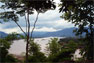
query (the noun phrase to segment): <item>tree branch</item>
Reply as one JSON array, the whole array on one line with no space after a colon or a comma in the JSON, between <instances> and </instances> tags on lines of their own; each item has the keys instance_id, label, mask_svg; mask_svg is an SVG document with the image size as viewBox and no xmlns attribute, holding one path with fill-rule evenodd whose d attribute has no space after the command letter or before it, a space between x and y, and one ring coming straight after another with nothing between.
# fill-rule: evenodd
<instances>
[{"instance_id":1,"label":"tree branch","mask_svg":"<svg viewBox=\"0 0 94 63\"><path fill-rule=\"evenodd\" d=\"M27 32L27 20L26 15L25 13L25 17L26 25L26 34Z\"/></svg>"},{"instance_id":2,"label":"tree branch","mask_svg":"<svg viewBox=\"0 0 94 63\"><path fill-rule=\"evenodd\" d=\"M39 12L38 11L36 19L34 23L34 26L31 32L31 37L32 39L32 35L36 25L36 23L38 19Z\"/></svg>"},{"instance_id":3,"label":"tree branch","mask_svg":"<svg viewBox=\"0 0 94 63\"><path fill-rule=\"evenodd\" d=\"M24 34L27 36L27 35L19 24L15 21L15 22Z\"/></svg>"},{"instance_id":4,"label":"tree branch","mask_svg":"<svg viewBox=\"0 0 94 63\"><path fill-rule=\"evenodd\" d=\"M29 15L29 9L26 11L28 12L27 15L27 22L28 26L27 26L28 28L27 33L28 31L27 36L28 34L28 39L30 39L30 26Z\"/></svg>"}]
</instances>

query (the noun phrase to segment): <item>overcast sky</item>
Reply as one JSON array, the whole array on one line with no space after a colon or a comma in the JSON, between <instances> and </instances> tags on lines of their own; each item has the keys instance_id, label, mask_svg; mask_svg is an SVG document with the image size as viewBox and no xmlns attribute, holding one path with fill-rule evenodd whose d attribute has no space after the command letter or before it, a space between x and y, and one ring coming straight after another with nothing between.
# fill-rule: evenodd
<instances>
[{"instance_id":1,"label":"overcast sky","mask_svg":"<svg viewBox=\"0 0 94 63\"><path fill-rule=\"evenodd\" d=\"M59 9L58 6L57 7L55 10L49 10L44 13L40 13L39 15L38 22L37 20L35 31L47 31L51 32L61 30L67 28L73 27L74 25L68 22L61 18L60 17L62 14L63 13L59 13ZM8 22L6 23L0 24L0 31L3 31L7 33L15 32L22 33L21 31L15 23L11 21L12 22ZM32 28L32 26L35 20L37 13L36 12L30 16L31 30ZM18 23L21 25L24 30L25 30L25 19L26 18L22 17L20 18ZM59 2L60 4L59 0L55 0L56 4L57 5L58 5Z\"/></svg>"}]
</instances>

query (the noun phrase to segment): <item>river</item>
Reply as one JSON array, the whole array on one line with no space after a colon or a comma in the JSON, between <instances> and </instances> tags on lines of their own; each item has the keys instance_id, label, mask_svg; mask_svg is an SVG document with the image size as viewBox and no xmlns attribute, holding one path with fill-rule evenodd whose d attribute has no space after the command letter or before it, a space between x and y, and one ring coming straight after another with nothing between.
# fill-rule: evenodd
<instances>
[{"instance_id":1,"label":"river","mask_svg":"<svg viewBox=\"0 0 94 63\"><path fill-rule=\"evenodd\" d=\"M25 54L26 50L26 43L24 39L19 39L21 40L14 40L12 46L11 44L11 49L10 47L9 52L10 54L21 55ZM35 38L34 41L35 42L39 44L41 48L41 52L45 53L45 50L47 45L51 39L53 37L48 37L44 38ZM78 48L77 50L74 55L74 56L79 57L81 57L80 53L79 55L80 50ZM61 37L58 37L59 40Z\"/></svg>"}]
</instances>

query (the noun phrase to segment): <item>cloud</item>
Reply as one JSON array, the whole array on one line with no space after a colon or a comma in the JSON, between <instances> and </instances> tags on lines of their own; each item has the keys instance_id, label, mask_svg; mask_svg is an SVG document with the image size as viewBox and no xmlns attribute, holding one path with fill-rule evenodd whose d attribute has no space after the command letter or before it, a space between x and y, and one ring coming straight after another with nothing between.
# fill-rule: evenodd
<instances>
[{"instance_id":1,"label":"cloud","mask_svg":"<svg viewBox=\"0 0 94 63\"><path fill-rule=\"evenodd\" d=\"M0 27L4 29L16 28L14 27L18 26L13 22L9 22L1 24L0 23Z\"/></svg>"},{"instance_id":2,"label":"cloud","mask_svg":"<svg viewBox=\"0 0 94 63\"><path fill-rule=\"evenodd\" d=\"M70 23L69 22L62 19L58 20L52 21L45 21L43 22L39 21L37 22L35 31L52 31L50 32L54 31L58 31L58 30L67 28L74 27L74 25ZM17 25L13 22L7 22L9 23L5 23L1 25L0 24L0 29L1 27L0 31L3 31L6 30L4 31L9 33L12 32L19 32L20 34L20 31ZM21 21L19 22L23 29L24 28L25 30L25 25L23 24L25 24L23 20L23 22ZM31 29L32 27L34 25L31 25ZM21 24L21 22L22 22L22 23ZM9 31L9 30L10 30L11 31Z\"/></svg>"},{"instance_id":3,"label":"cloud","mask_svg":"<svg viewBox=\"0 0 94 63\"><path fill-rule=\"evenodd\" d=\"M50 28L44 27L40 28L37 28L33 31L39 31L46 32L44 31L48 32L52 32L57 31L57 30L51 27Z\"/></svg>"},{"instance_id":4,"label":"cloud","mask_svg":"<svg viewBox=\"0 0 94 63\"><path fill-rule=\"evenodd\" d=\"M72 23L67 21L66 19L66 21L64 19L58 20L53 23L57 26L53 26L58 28L60 27L65 28L67 28L74 27L74 23L73 25Z\"/></svg>"},{"instance_id":5,"label":"cloud","mask_svg":"<svg viewBox=\"0 0 94 63\"><path fill-rule=\"evenodd\" d=\"M37 22L37 27L45 27L43 26L47 27L48 25L48 27L54 25L49 23L53 23L55 21L60 19L60 16L57 10L50 10L48 11L47 12L42 14L42 12L39 16L39 18ZM8 22L1 25L2 29L3 27L4 29L17 27L17 26L14 22L10 21L12 22ZM25 18L24 17L20 17L19 20L20 21L18 23L23 27L27 26L25 24ZM33 26L36 16L36 12L35 14L30 16L30 20L31 26Z\"/></svg>"},{"instance_id":6,"label":"cloud","mask_svg":"<svg viewBox=\"0 0 94 63\"><path fill-rule=\"evenodd\" d=\"M62 19L59 17L63 14L61 13L59 13L59 9L57 8L54 10L49 10L44 13L40 13L38 17L38 21L46 21L55 20ZM36 11L34 14L30 15L30 19L31 21L36 19L37 13Z\"/></svg>"},{"instance_id":7,"label":"cloud","mask_svg":"<svg viewBox=\"0 0 94 63\"><path fill-rule=\"evenodd\" d=\"M44 13L40 13L39 16L38 20L36 24L36 28L35 31L45 31L43 30L48 31L56 31L61 29L73 27L74 25L73 24L68 22L61 18L59 17L63 14L61 13L59 13L59 8L58 7L54 10L48 10L48 11ZM21 32L17 25L12 21L6 23L0 24L0 31L4 31L10 33L11 32L15 32L13 31L17 32ZM31 28L32 28L37 15L37 12L34 11L35 13L31 15L30 14L30 18ZM18 22L21 26L21 27L25 29L26 25L25 22L25 18L23 17L19 17L19 22ZM61 1L55 0L54 0L56 3L57 4Z\"/></svg>"},{"instance_id":8,"label":"cloud","mask_svg":"<svg viewBox=\"0 0 94 63\"><path fill-rule=\"evenodd\" d=\"M0 28L0 30L4 31L2 32L10 33L15 32L19 33L23 33L20 29L19 27L15 27L15 28L4 29ZM51 27L50 28L46 27L41 27L43 28L35 28L34 31L47 32L53 32L58 30ZM26 27L22 27L23 30L26 31L25 28ZM32 26L31 29L32 31Z\"/></svg>"},{"instance_id":9,"label":"cloud","mask_svg":"<svg viewBox=\"0 0 94 63\"><path fill-rule=\"evenodd\" d=\"M7 32L5 33L10 33L14 32L21 33L20 29L18 27L14 27L16 28L4 29L0 28L0 31Z\"/></svg>"},{"instance_id":10,"label":"cloud","mask_svg":"<svg viewBox=\"0 0 94 63\"><path fill-rule=\"evenodd\" d=\"M56 29L61 29L73 27L75 26L73 24L69 22L64 20L65 19L59 19L61 20L50 21L44 22L40 22L38 21L36 25L37 28L44 27L52 27Z\"/></svg>"}]
</instances>

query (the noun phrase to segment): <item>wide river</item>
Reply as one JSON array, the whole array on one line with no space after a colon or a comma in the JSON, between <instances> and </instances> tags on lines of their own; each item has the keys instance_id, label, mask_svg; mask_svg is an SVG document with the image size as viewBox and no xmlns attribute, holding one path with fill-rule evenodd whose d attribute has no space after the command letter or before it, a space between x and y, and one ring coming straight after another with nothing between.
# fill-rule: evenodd
<instances>
[{"instance_id":1,"label":"wide river","mask_svg":"<svg viewBox=\"0 0 94 63\"><path fill-rule=\"evenodd\" d=\"M26 51L26 43L24 39L19 39L21 40L14 40L12 45L11 46L10 50L9 48L9 53L11 54L20 55L24 54ZM46 38L35 38L34 41L35 42L39 44L41 48L41 52L45 53L45 48L46 50L47 45L50 41L52 37L48 37ZM75 53L75 54L77 57L81 57L81 55L79 53L79 48ZM58 37L59 40L61 37Z\"/></svg>"},{"instance_id":2,"label":"wide river","mask_svg":"<svg viewBox=\"0 0 94 63\"><path fill-rule=\"evenodd\" d=\"M19 55L25 52L26 52L26 43L24 39L19 39L21 40L14 40L12 45L11 46L10 50L9 48L9 53ZM41 49L41 51L45 53L45 48L49 42L51 37L46 37L48 38L35 38L34 41L35 42L40 45Z\"/></svg>"}]
</instances>

